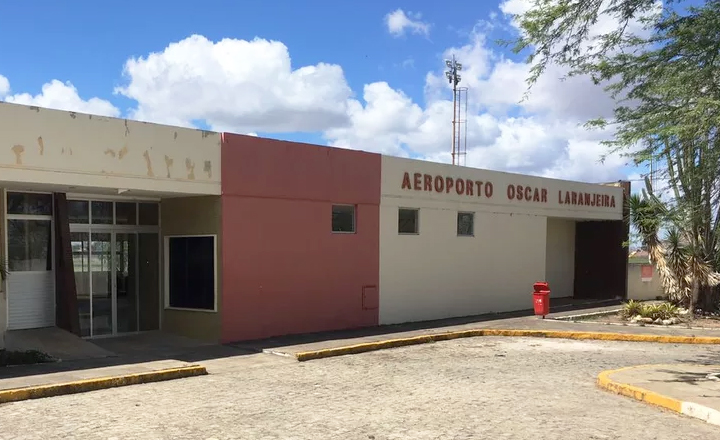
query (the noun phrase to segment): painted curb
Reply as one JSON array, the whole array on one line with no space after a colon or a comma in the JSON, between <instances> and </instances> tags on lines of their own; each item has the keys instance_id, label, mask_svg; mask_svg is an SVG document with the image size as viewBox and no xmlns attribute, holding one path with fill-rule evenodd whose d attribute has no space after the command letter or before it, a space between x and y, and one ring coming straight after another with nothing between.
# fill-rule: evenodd
<instances>
[{"instance_id":1,"label":"painted curb","mask_svg":"<svg viewBox=\"0 0 720 440\"><path fill-rule=\"evenodd\" d=\"M583 314L571 315L556 317L548 317L547 319L554 321L566 322L570 321L571 322L576 321L574 320L585 322L580 318L586 318L597 317L616 314L620 312L623 309L616 309L612 310L597 312L587 313Z\"/></svg>"},{"instance_id":2,"label":"painted curb","mask_svg":"<svg viewBox=\"0 0 720 440\"><path fill-rule=\"evenodd\" d=\"M519 330L509 329L474 329L461 331L439 333L403 338L399 338L332 348L301 352L297 352L295 356L298 361L305 361L393 348L469 337L492 336L527 337L551 338L564 339L637 342L683 344L697 344L720 345L720 337L706 337L658 335L631 334L603 332L568 331Z\"/></svg>"},{"instance_id":3,"label":"painted curb","mask_svg":"<svg viewBox=\"0 0 720 440\"><path fill-rule=\"evenodd\" d=\"M205 367L197 365L165 369L147 372L105 377L55 384L0 390L0 404L4 403L86 392L117 387L170 380L196 376L207 375L207 371Z\"/></svg>"},{"instance_id":4,"label":"painted curb","mask_svg":"<svg viewBox=\"0 0 720 440\"><path fill-rule=\"evenodd\" d=\"M720 411L692 402L683 401L635 386L614 381L609 377L613 374L622 371L646 367L649 366L636 366L613 370L602 371L598 376L597 385L601 388L613 393L627 397L678 413L687 416L699 419L714 425L720 426Z\"/></svg>"}]
</instances>

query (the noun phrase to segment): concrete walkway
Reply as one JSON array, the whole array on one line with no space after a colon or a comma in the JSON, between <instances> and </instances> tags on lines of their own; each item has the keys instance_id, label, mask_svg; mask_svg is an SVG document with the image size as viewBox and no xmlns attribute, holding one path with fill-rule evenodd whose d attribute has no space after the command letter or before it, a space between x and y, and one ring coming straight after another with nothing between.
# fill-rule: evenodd
<instances>
[{"instance_id":1,"label":"concrete walkway","mask_svg":"<svg viewBox=\"0 0 720 440\"><path fill-rule=\"evenodd\" d=\"M58 372L43 372L39 374L17 376L15 377L6 377L0 379L0 391L14 389L83 381L101 378L123 376L135 374L152 372L186 367L192 364L175 360L164 360L158 361L138 363L132 363L120 365L91 368L81 368Z\"/></svg>"},{"instance_id":2,"label":"concrete walkway","mask_svg":"<svg viewBox=\"0 0 720 440\"><path fill-rule=\"evenodd\" d=\"M676 327L646 326L628 326L582 323L539 318L534 316L504 317L500 315L486 315L483 316L435 321L431 323L414 323L338 332L330 332L307 335L298 335L267 339L259 341L242 342L233 345L241 348L294 357L297 353L324 350L347 346L385 341L392 339L401 339L441 333L456 332L478 329L501 329L578 332L617 333L635 335L678 336L697 337L720 337L720 330L701 329L701 330ZM580 311L564 311L551 314L548 318L560 317L579 314L603 312L620 309L618 305L591 308Z\"/></svg>"},{"instance_id":3,"label":"concrete walkway","mask_svg":"<svg viewBox=\"0 0 720 440\"><path fill-rule=\"evenodd\" d=\"M528 311L498 315L489 315L334 332L292 336L226 345L212 344L157 332L95 341L82 341L81 350L55 349L68 357L61 362L24 366L11 367L0 369L0 391L19 388L98 379L116 376L139 374L185 367L190 364L206 366L210 369L244 368L271 360L252 354L262 352L285 355L288 361L294 361L297 353L336 348L359 344L478 329L498 329L624 333L635 335L648 335L706 337L720 338L720 331L667 327L648 327L612 326L600 324L580 324L528 316ZM592 313L619 309L618 303L602 307L586 308L581 311L560 308L549 317L558 317L582 313ZM36 339L34 334L23 333L24 341ZM85 354L87 359L67 360ZM49 339L56 342L60 336Z\"/></svg>"},{"instance_id":4,"label":"concrete walkway","mask_svg":"<svg viewBox=\"0 0 720 440\"><path fill-rule=\"evenodd\" d=\"M629 397L679 413L702 420L715 425L720 425L720 365L676 364L667 365L646 365L602 372L598 378L598 385L609 391Z\"/></svg>"},{"instance_id":5,"label":"concrete walkway","mask_svg":"<svg viewBox=\"0 0 720 440\"><path fill-rule=\"evenodd\" d=\"M22 365L0 368L0 403L114 387L207 374L204 364L251 354L237 348L199 341L161 332L152 332L94 341L86 341L59 329L42 329L38 331L15 332L12 336L12 349L40 349L45 352L49 352L60 361L30 365Z\"/></svg>"}]
</instances>

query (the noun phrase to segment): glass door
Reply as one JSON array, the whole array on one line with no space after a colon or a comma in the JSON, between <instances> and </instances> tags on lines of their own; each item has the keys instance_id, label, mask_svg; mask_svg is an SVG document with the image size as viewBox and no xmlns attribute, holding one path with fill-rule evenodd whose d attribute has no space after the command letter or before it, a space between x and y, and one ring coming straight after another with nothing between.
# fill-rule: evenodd
<instances>
[{"instance_id":1,"label":"glass door","mask_svg":"<svg viewBox=\"0 0 720 440\"><path fill-rule=\"evenodd\" d=\"M89 233L85 232L71 232L70 237L77 294L77 299L81 337L87 337L91 336L91 310L90 271L90 252Z\"/></svg>"},{"instance_id":2,"label":"glass door","mask_svg":"<svg viewBox=\"0 0 720 440\"><path fill-rule=\"evenodd\" d=\"M68 209L73 260L74 265L81 333L82 337L98 337L158 329L160 325L159 208L158 203L124 201L68 200Z\"/></svg>"},{"instance_id":3,"label":"glass door","mask_svg":"<svg viewBox=\"0 0 720 440\"><path fill-rule=\"evenodd\" d=\"M137 234L133 233L115 233L114 263L115 272L117 323L117 333L121 333L134 332L138 331L138 304L137 283L138 279L137 274L138 263L137 256Z\"/></svg>"},{"instance_id":4,"label":"glass door","mask_svg":"<svg viewBox=\"0 0 720 440\"><path fill-rule=\"evenodd\" d=\"M91 311L92 321L92 331L91 336L114 335L114 311L113 302L114 284L113 280L115 269L113 264L112 233L97 233L93 232L89 235L91 239L90 246Z\"/></svg>"}]
</instances>

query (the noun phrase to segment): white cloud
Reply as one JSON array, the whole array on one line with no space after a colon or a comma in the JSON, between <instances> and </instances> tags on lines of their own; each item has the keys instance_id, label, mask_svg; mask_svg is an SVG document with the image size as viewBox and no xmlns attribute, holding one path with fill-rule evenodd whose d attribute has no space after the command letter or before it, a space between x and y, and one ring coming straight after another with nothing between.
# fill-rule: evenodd
<instances>
[{"instance_id":1,"label":"white cloud","mask_svg":"<svg viewBox=\"0 0 720 440\"><path fill-rule=\"evenodd\" d=\"M421 20L421 14L410 12L406 13L402 9L398 9L387 14L384 19L388 32L395 37L403 36L407 32L428 36L430 29L430 24Z\"/></svg>"},{"instance_id":2,"label":"white cloud","mask_svg":"<svg viewBox=\"0 0 720 440\"><path fill-rule=\"evenodd\" d=\"M9 80L5 77L1 75L0 76L0 98L2 98L9 93L10 89L10 87Z\"/></svg>"},{"instance_id":3,"label":"white cloud","mask_svg":"<svg viewBox=\"0 0 720 440\"><path fill-rule=\"evenodd\" d=\"M527 65L504 57L497 46L486 38L487 24L479 23L466 43L446 49L437 61L438 69L426 74L424 102L416 101L384 80L364 85L361 96L354 96L340 66L322 63L297 67L292 65L288 48L281 42L259 39L247 40L225 39L215 42L197 35L169 44L163 51L127 60L124 70L127 82L115 91L138 102L128 116L142 120L187 126L203 122L215 130L254 134L258 132L320 132L330 145L445 162L450 162L452 106L450 87L443 73L445 67L442 60L454 55L463 63L461 85L469 88L467 121L461 132L467 131L467 165L492 169L587 181L613 181L619 179L625 163L619 156L610 156L603 165L598 161L606 149L599 143L611 134L605 132L588 132L579 125L589 118L608 115L613 103L601 89L583 77L561 81L562 72L554 67L536 84L527 100L520 102L526 87ZM44 86L41 96L15 95L10 99L30 101L34 104L85 112L91 104L99 107L98 113L118 112L109 102L95 98L83 102L72 85L54 81ZM419 22L419 15L407 15L400 9L387 16L388 31L394 32L421 32L397 17ZM508 0L503 5L503 12L524 6L528 0ZM5 87L0 76L0 97Z\"/></svg>"},{"instance_id":4,"label":"white cloud","mask_svg":"<svg viewBox=\"0 0 720 440\"><path fill-rule=\"evenodd\" d=\"M0 97L4 101L11 103L23 104L62 110L116 117L120 115L120 111L113 104L106 100L95 97L85 100L79 96L78 91L70 82L62 82L55 79L47 83L42 86L41 93L34 96L28 93L21 93L12 95L8 94L10 90L9 81L4 77L0 75Z\"/></svg>"},{"instance_id":5,"label":"white cloud","mask_svg":"<svg viewBox=\"0 0 720 440\"><path fill-rule=\"evenodd\" d=\"M477 26L467 45L444 50L443 59L455 55L463 65L461 86L468 87L467 142L468 154L466 160L468 166L540 175L551 177L602 182L620 179L625 162L616 155L608 157L603 165L599 162L606 149L600 142L608 137L610 133L586 130L580 125L587 119L610 114L614 104L602 89L584 77L563 81L551 71L540 80L527 100L520 102L525 91L528 68L526 64L503 58L493 43L489 43L484 34L485 26ZM422 157L435 161L450 162L452 106L450 86L444 76L444 67L438 59L439 69L426 75L425 94L426 103L423 107L386 83L367 84L362 100L351 100L350 126L325 132L330 144L398 155Z\"/></svg>"},{"instance_id":6,"label":"white cloud","mask_svg":"<svg viewBox=\"0 0 720 440\"><path fill-rule=\"evenodd\" d=\"M204 120L213 130L282 132L295 131L320 131L347 123L347 100L352 94L340 66L322 63L293 69L288 49L283 43L256 38L252 41L229 39L213 42L202 36L194 35L170 45L161 52L138 58L132 58L126 62L124 72L129 83L115 91L137 101L138 105L131 116L138 119L187 126L198 120Z\"/></svg>"}]
</instances>

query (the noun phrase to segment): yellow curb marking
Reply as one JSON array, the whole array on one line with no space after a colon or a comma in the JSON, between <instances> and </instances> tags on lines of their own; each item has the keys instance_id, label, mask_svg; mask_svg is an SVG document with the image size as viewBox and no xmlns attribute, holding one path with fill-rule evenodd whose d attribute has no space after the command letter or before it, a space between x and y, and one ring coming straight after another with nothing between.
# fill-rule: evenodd
<instances>
[{"instance_id":1,"label":"yellow curb marking","mask_svg":"<svg viewBox=\"0 0 720 440\"><path fill-rule=\"evenodd\" d=\"M174 368L116 376L89 379L65 383L26 387L4 390L0 390L0 404L4 403L70 394L85 392L116 387L169 380L209 374L205 367L197 365Z\"/></svg>"},{"instance_id":2,"label":"yellow curb marking","mask_svg":"<svg viewBox=\"0 0 720 440\"><path fill-rule=\"evenodd\" d=\"M642 368L646 366L637 366L611 370L601 372L598 376L597 383L599 387L616 394L632 398L636 400L644 402L682 414L682 401L651 391L631 385L613 381L610 377L612 374L627 370Z\"/></svg>"},{"instance_id":3,"label":"yellow curb marking","mask_svg":"<svg viewBox=\"0 0 720 440\"><path fill-rule=\"evenodd\" d=\"M720 337L704 337L661 335L650 335L598 332L569 331L518 330L508 329L473 329L453 332L448 332L385 340L375 342L363 343L340 347L301 352L296 353L295 356L298 361L304 361L350 354L354 354L385 349L468 337L491 336L532 337L584 340L593 340L662 343L720 345Z\"/></svg>"}]
</instances>

